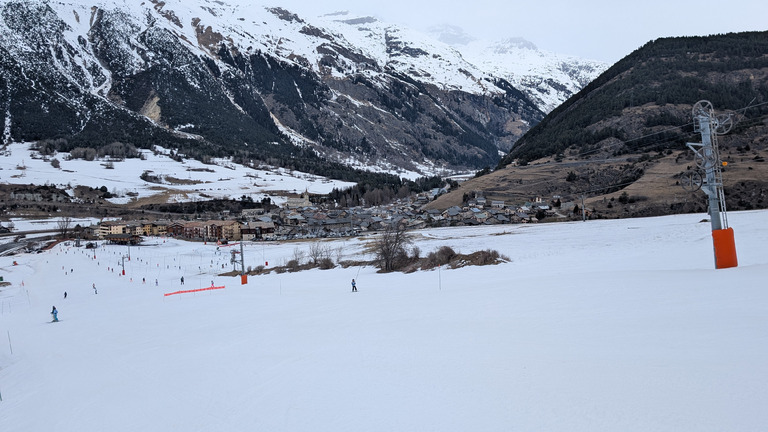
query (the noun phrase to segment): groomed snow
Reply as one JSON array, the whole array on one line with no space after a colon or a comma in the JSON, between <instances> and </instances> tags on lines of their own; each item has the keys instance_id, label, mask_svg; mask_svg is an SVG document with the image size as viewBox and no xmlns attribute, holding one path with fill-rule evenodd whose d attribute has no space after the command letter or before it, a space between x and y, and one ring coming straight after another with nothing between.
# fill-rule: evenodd
<instances>
[{"instance_id":1,"label":"groomed snow","mask_svg":"<svg viewBox=\"0 0 768 432\"><path fill-rule=\"evenodd\" d=\"M642 219L428 230L416 233L422 256L445 244L462 253L491 248L510 258L510 262L494 266L383 274L368 266L253 276L242 286L238 278L218 276L222 264L229 270L229 247L151 238L142 247L131 247L125 276L119 276L125 247L101 245L95 252L62 244L45 253L0 257L0 273L11 285L0 290L0 423L3 431L400 431L763 431L768 423L768 268L766 211L730 213L739 259L738 268L714 270L710 225L701 214ZM283 264L310 243L250 244L245 248L247 266ZM328 242L333 250L340 246L345 259L365 258L366 237ZM163 293L210 286L212 282L225 289L165 297ZM52 304L58 307L60 323L49 323ZM350 293L350 279L357 278L359 293Z\"/></svg>"}]
</instances>

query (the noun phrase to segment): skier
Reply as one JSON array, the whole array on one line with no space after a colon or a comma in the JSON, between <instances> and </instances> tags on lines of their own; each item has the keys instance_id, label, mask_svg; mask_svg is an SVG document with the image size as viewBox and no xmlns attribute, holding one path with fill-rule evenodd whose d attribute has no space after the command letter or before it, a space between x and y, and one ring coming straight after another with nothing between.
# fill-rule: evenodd
<instances>
[{"instance_id":1,"label":"skier","mask_svg":"<svg viewBox=\"0 0 768 432\"><path fill-rule=\"evenodd\" d=\"M63 298L64 297L65 300L67 297L67 293L65 290L64 294Z\"/></svg>"},{"instance_id":2,"label":"skier","mask_svg":"<svg viewBox=\"0 0 768 432\"><path fill-rule=\"evenodd\" d=\"M93 287L94 293L97 294L97 290L94 282L92 286Z\"/></svg>"},{"instance_id":3,"label":"skier","mask_svg":"<svg viewBox=\"0 0 768 432\"><path fill-rule=\"evenodd\" d=\"M180 280L181 281L181 285L184 285L184 277L182 276Z\"/></svg>"},{"instance_id":4,"label":"skier","mask_svg":"<svg viewBox=\"0 0 768 432\"><path fill-rule=\"evenodd\" d=\"M353 278L351 284L352 288L352 292L357 292L356 283L354 279Z\"/></svg>"},{"instance_id":5,"label":"skier","mask_svg":"<svg viewBox=\"0 0 768 432\"><path fill-rule=\"evenodd\" d=\"M59 321L57 317L58 312L54 305L52 308L51 314L53 317L52 323L53 322L57 322Z\"/></svg>"}]
</instances>

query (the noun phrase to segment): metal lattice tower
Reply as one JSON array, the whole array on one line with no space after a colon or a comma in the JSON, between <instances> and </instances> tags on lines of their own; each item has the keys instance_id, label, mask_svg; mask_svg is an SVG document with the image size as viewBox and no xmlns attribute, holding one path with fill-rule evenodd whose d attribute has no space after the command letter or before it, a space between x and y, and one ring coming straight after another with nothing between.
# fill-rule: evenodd
<instances>
[{"instance_id":1,"label":"metal lattice tower","mask_svg":"<svg viewBox=\"0 0 768 432\"><path fill-rule=\"evenodd\" d=\"M722 168L722 162L720 158L717 140L717 136L727 133L732 126L731 116L716 117L714 113L711 102L703 100L693 106L694 131L701 133L702 143L688 143L687 146L694 151L697 166L704 172L703 179L700 174L696 174L693 183L704 191L708 197L710 218L713 231L728 228L725 197L723 189Z\"/></svg>"},{"instance_id":2,"label":"metal lattice tower","mask_svg":"<svg viewBox=\"0 0 768 432\"><path fill-rule=\"evenodd\" d=\"M695 153L695 159L698 170L690 171L683 176L681 184L684 188L693 191L702 189L708 197L710 218L712 229L716 268L729 268L738 266L733 229L728 227L725 198L723 188L722 168L723 164L720 158L717 140L717 135L721 135L729 132L733 124L732 115L716 117L709 101L703 100L696 103L693 109L694 127L696 131L701 133L703 143L688 143L687 146Z\"/></svg>"}]
</instances>

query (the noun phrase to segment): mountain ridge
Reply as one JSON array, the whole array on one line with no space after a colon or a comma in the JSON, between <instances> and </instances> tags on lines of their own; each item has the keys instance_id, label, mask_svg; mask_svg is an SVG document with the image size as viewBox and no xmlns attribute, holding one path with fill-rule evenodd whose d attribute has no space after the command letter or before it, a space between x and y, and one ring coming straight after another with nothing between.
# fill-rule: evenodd
<instances>
[{"instance_id":1,"label":"mountain ridge","mask_svg":"<svg viewBox=\"0 0 768 432\"><path fill-rule=\"evenodd\" d=\"M525 94L503 78L490 75L463 59L455 49L411 37L415 33L365 17L334 15L312 23L288 10L201 0L197 2L166 1L138 2L98 1L91 6L77 2L2 1L2 39L16 43L1 46L4 141L66 140L60 150L122 142L144 147L150 143L178 149L182 155L199 158L229 154L245 162L255 160L327 174L349 167L408 176L477 169L495 164L520 136L544 116L540 108Z\"/></svg>"}]
</instances>

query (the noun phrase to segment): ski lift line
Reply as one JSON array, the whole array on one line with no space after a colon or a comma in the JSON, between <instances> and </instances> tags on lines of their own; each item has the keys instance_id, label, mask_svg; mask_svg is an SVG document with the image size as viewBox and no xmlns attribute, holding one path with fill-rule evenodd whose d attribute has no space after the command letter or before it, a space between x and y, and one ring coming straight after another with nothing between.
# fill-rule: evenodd
<instances>
[{"instance_id":1,"label":"ski lift line","mask_svg":"<svg viewBox=\"0 0 768 432\"><path fill-rule=\"evenodd\" d=\"M750 123L758 122L765 119L767 116L768 118L768 114L766 114L761 116L752 118L746 120L744 121L752 122Z\"/></svg>"},{"instance_id":2,"label":"ski lift line","mask_svg":"<svg viewBox=\"0 0 768 432\"><path fill-rule=\"evenodd\" d=\"M643 136L631 140L623 141L618 143L612 144L596 149L581 152L575 155L578 156L584 156L593 153L604 151L605 149L613 147L644 138L669 131L678 128L680 128L694 124L692 122L678 127L668 129ZM647 147L655 146L661 144L673 141L671 138L666 140L661 140L650 143L643 146L634 147L633 150L638 150ZM559 163L557 162L546 162L538 165L549 165ZM691 138L697 134L689 134L689 138ZM768 117L767 115L762 117Z\"/></svg>"},{"instance_id":3,"label":"ski lift line","mask_svg":"<svg viewBox=\"0 0 768 432\"><path fill-rule=\"evenodd\" d=\"M688 123L678 126L671 127L666 129L627 140L605 146L598 149L589 150L578 153L576 156L582 156L605 150L605 149L621 145L625 145L628 143L660 134L680 129L694 124L694 122L688 122ZM747 106L733 111L736 112L742 112L742 118L747 109L768 105L768 102L763 102L756 104L751 104L751 102ZM643 147L647 147L660 144L671 141L672 140L664 140L651 143ZM752 120L759 120L768 117L768 115L764 115ZM642 147L638 147L633 150L636 150ZM737 123L742 121L741 118ZM689 134L693 136L694 134Z\"/></svg>"},{"instance_id":4,"label":"ski lift line","mask_svg":"<svg viewBox=\"0 0 768 432\"><path fill-rule=\"evenodd\" d=\"M589 189L581 191L577 191L567 195L579 195L592 193L614 188L628 186L633 184L636 182L626 182L624 183L614 184L603 187ZM647 173L643 176L648 180L669 180L669 176L666 174L657 173L659 174L649 174Z\"/></svg>"},{"instance_id":5,"label":"ski lift line","mask_svg":"<svg viewBox=\"0 0 768 432\"><path fill-rule=\"evenodd\" d=\"M688 124L672 128L635 138L626 141L622 141L595 149L583 151L576 154L577 157L599 152L603 151L607 149L635 141L672 130L681 128L692 124L694 123L688 123ZM632 148L632 150L638 150L644 148L666 143L672 141L672 139L666 139L653 142L645 145ZM540 165L547 165L559 162L546 162ZM689 134L690 138L696 134Z\"/></svg>"},{"instance_id":6,"label":"ski lift line","mask_svg":"<svg viewBox=\"0 0 768 432\"><path fill-rule=\"evenodd\" d=\"M569 195L583 195L587 194L601 191L615 188L619 188L630 185L634 184L634 182L624 182L626 183L615 184L603 187L598 188L594 188L586 190L574 192Z\"/></svg>"},{"instance_id":7,"label":"ski lift line","mask_svg":"<svg viewBox=\"0 0 768 432\"><path fill-rule=\"evenodd\" d=\"M765 105L768 105L768 101L764 102L763 102L752 105L751 104L744 107L740 109L734 110L736 112L743 111L741 112L746 112L747 109L753 108Z\"/></svg>"},{"instance_id":8,"label":"ski lift line","mask_svg":"<svg viewBox=\"0 0 768 432\"><path fill-rule=\"evenodd\" d=\"M594 188L576 192L568 195L576 195L587 194L600 191L614 188L619 187L627 186L632 184L635 182L628 182L624 183L620 183L598 188ZM667 175L663 174L651 174L645 173L644 177L651 180L658 180L656 179L666 180L670 178ZM529 183L525 183L524 186L533 186L552 181L551 179L547 179ZM540 165L546 165L545 163Z\"/></svg>"},{"instance_id":9,"label":"ski lift line","mask_svg":"<svg viewBox=\"0 0 768 432\"><path fill-rule=\"evenodd\" d=\"M749 126L750 125L756 124L768 118L768 114L766 114L761 116L748 119L749 120L740 120L735 123L738 123L745 124Z\"/></svg>"},{"instance_id":10,"label":"ski lift line","mask_svg":"<svg viewBox=\"0 0 768 432\"><path fill-rule=\"evenodd\" d=\"M578 153L577 156L582 156L587 155L591 153L595 153L609 148L614 147L621 145L626 145L628 143L656 135L668 132L676 129L680 129L689 125L693 125L693 122L667 129L642 136L627 140L604 146L598 149L589 150ZM645 145L632 148L632 150L638 150L644 148L666 143L672 141L672 139L666 139L653 142ZM692 136L696 134L688 134Z\"/></svg>"}]
</instances>

